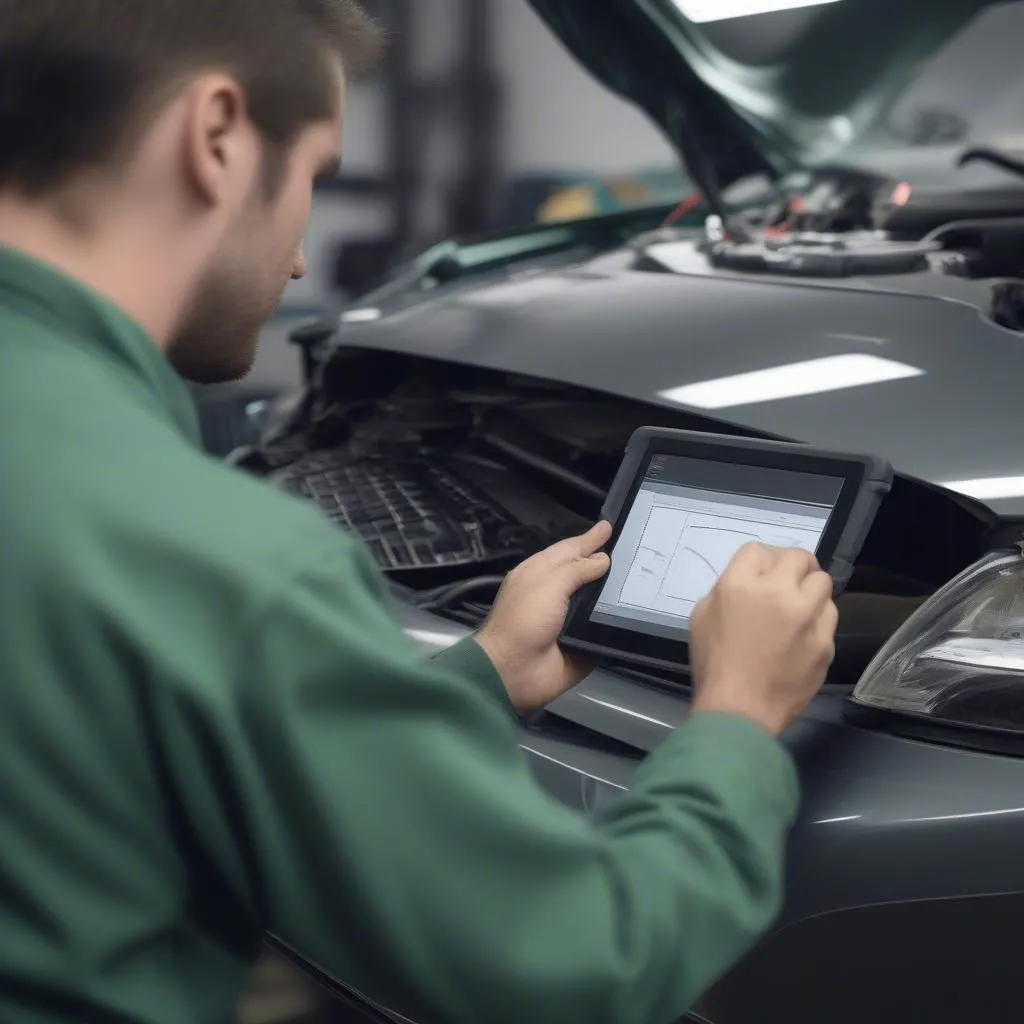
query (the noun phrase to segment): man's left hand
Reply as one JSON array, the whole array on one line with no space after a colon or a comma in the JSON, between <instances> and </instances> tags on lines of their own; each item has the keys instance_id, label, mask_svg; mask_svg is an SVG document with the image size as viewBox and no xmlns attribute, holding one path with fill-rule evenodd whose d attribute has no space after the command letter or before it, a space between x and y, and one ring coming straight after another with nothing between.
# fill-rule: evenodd
<instances>
[{"instance_id":1,"label":"man's left hand","mask_svg":"<svg viewBox=\"0 0 1024 1024\"><path fill-rule=\"evenodd\" d=\"M488 655L502 679L514 705L521 713L527 713L543 707L582 681L593 668L592 664L564 653L557 644L571 599L582 587L599 579L607 573L610 563L608 555L599 551L611 537L612 527L603 521L585 535L563 541L539 553L514 569L505 580L488 619L474 639Z\"/></svg>"}]
</instances>

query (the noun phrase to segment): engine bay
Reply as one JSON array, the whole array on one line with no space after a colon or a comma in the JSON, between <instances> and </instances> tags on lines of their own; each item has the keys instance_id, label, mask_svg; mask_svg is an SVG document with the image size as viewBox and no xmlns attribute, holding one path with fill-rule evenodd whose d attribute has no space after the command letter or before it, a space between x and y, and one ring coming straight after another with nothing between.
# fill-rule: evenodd
<instances>
[{"instance_id":1,"label":"engine bay","mask_svg":"<svg viewBox=\"0 0 1024 1024\"><path fill-rule=\"evenodd\" d=\"M975 302L995 324L1019 332L1024 324L1020 282L1024 275L1024 189L1020 185L1024 164L996 150L976 146L960 155L958 165L981 162L1002 168L1009 175L1002 186L927 188L852 167L825 166L777 188L771 199L748 209L707 216L699 234L668 231L646 235L638 248L652 267L683 273L705 270L855 285L860 281L884 288L950 295Z\"/></svg>"},{"instance_id":2,"label":"engine bay","mask_svg":"<svg viewBox=\"0 0 1024 1024\"><path fill-rule=\"evenodd\" d=\"M399 600L474 628L484 620L505 573L523 559L555 541L587 529L597 517L630 435L640 425L752 434L704 417L529 377L484 370L438 360L342 346L324 363L318 385L293 420L267 439L250 467L319 507L335 524L361 538L390 580ZM856 574L841 601L841 625L833 681L852 685L875 652L929 594L983 552L990 526L950 494L899 476L867 540ZM652 683L685 684L685 672L675 677L651 676Z\"/></svg>"}]
</instances>

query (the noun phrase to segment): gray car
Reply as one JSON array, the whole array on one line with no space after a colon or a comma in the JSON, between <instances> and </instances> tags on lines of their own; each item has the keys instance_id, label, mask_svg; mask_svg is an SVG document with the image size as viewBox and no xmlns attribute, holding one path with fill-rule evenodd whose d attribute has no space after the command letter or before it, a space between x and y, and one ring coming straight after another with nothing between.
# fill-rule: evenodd
<instances>
[{"instance_id":1,"label":"gray car","mask_svg":"<svg viewBox=\"0 0 1024 1024\"><path fill-rule=\"evenodd\" d=\"M800 768L805 801L791 844L787 905L775 931L694 1010L696 1021L938 1024L1021 1019L1020 937L1024 919L1024 173L1012 153L1024 27L1024 4L831 2L760 16L753 34L722 15L725 0L534 0L534 6L592 72L644 108L677 144L705 204L697 219L660 228L669 209L649 209L437 248L325 330L307 332L312 378L301 403L240 461L310 500L365 541L392 582L398 616L425 652L451 644L482 621L504 572L524 556L594 519L633 429L651 424L792 440L884 456L898 471L842 604L837 660L825 690L786 738ZM628 787L638 764L688 715L688 669L662 674L608 662L577 690L522 725L522 745L544 786L586 812ZM729 184L760 174L776 183L770 200L739 212L720 198Z\"/></svg>"}]
</instances>

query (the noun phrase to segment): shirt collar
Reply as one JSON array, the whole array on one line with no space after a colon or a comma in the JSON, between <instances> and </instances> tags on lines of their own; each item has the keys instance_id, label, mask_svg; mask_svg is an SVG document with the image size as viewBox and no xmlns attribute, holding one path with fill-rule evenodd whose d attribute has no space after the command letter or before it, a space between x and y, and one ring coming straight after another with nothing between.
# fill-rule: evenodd
<instances>
[{"instance_id":1,"label":"shirt collar","mask_svg":"<svg viewBox=\"0 0 1024 1024\"><path fill-rule=\"evenodd\" d=\"M138 382L160 413L196 445L200 445L200 434L195 406L188 388L170 365L160 349L140 325L103 297L49 265L14 250L0 246L0 307L5 306L48 326L93 352L112 358Z\"/></svg>"}]
</instances>

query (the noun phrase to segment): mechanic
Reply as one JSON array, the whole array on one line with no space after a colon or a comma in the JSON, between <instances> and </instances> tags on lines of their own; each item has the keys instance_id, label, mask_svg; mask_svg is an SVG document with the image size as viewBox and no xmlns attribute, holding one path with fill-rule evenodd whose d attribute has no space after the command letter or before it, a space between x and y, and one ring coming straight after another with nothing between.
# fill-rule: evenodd
<instances>
[{"instance_id":1,"label":"mechanic","mask_svg":"<svg viewBox=\"0 0 1024 1024\"><path fill-rule=\"evenodd\" d=\"M248 370L258 334L288 279L306 270L300 248L316 176L336 170L345 79L380 48L376 28L350 0L0 0L0 626L0 808L0 1017L3 1021L226 1022L267 930L360 991L421 1021L645 1024L677 1018L763 934L780 907L784 845L798 803L794 766L777 737L813 697L832 658L836 617L829 580L808 554L747 547L700 608L693 627L694 716L642 766L633 788L589 819L560 805L538 788L517 745L517 714L540 708L580 680L588 668L565 657L555 643L571 594L606 571L607 523L539 554L511 573L479 635L423 662L391 618L383 582L359 545L305 505L203 455L186 383L231 380Z\"/></svg>"}]
</instances>

